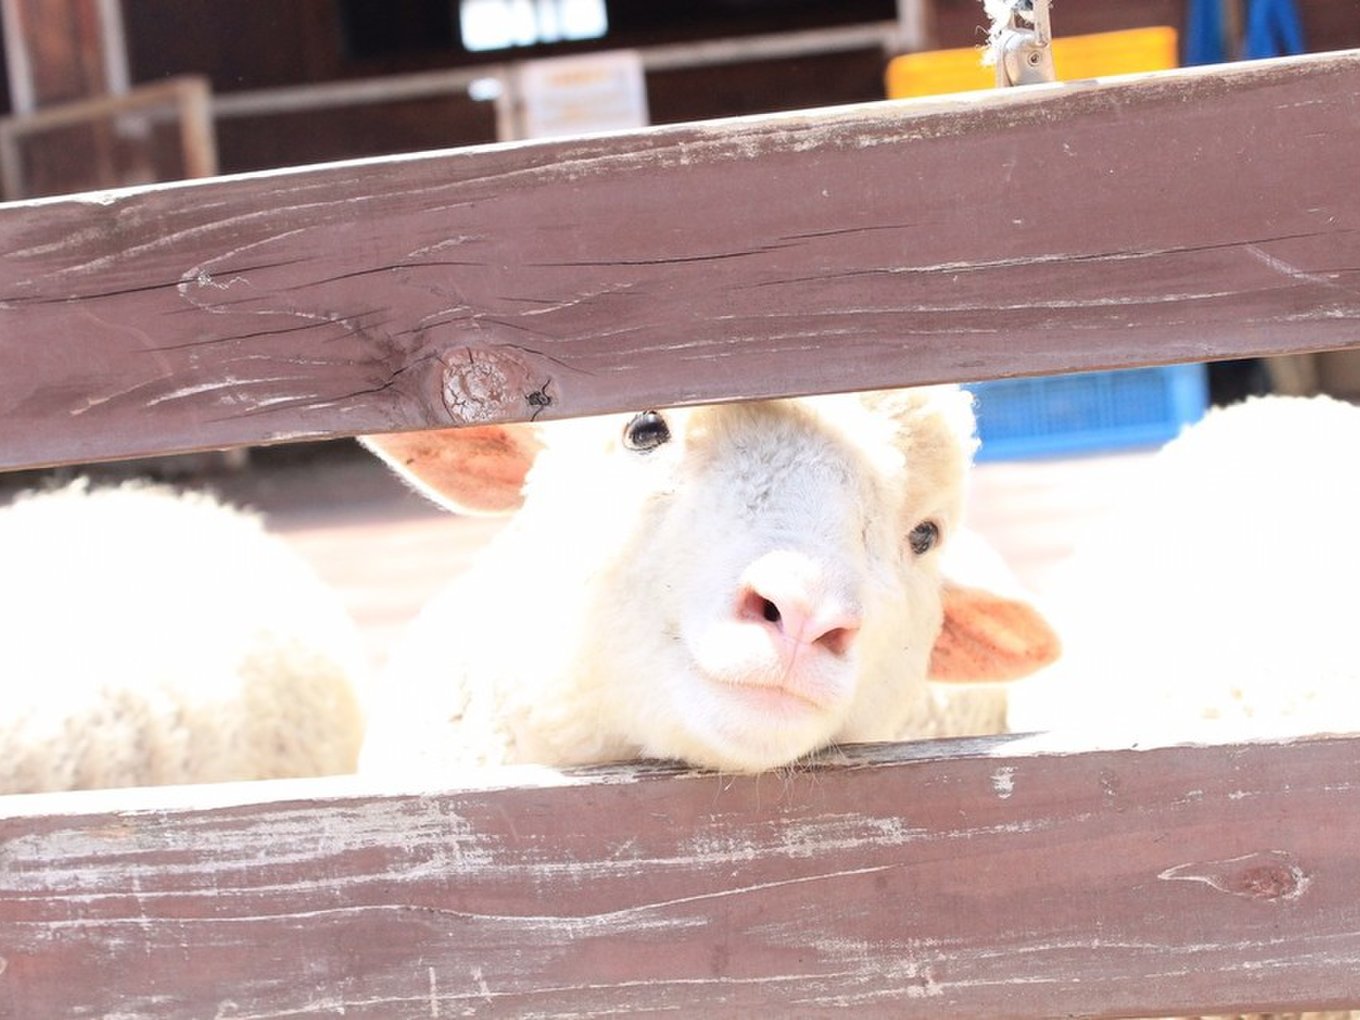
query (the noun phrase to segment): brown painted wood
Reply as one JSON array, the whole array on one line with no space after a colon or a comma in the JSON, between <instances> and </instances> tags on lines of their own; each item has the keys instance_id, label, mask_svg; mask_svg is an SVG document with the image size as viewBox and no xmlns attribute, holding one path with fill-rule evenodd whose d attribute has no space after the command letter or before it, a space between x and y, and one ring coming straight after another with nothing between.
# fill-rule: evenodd
<instances>
[{"instance_id":1,"label":"brown painted wood","mask_svg":"<svg viewBox=\"0 0 1360 1020\"><path fill-rule=\"evenodd\" d=\"M176 75L197 74L209 76L215 93L289 85L333 79L341 74L345 47L337 4L328 0L233 0L227 4L211 0L135 0L123 3L131 77L134 81L149 82Z\"/></svg>"},{"instance_id":2,"label":"brown painted wood","mask_svg":"<svg viewBox=\"0 0 1360 1020\"><path fill-rule=\"evenodd\" d=\"M1302 0L1299 7L1304 29L1306 42L1312 51L1335 50L1360 46L1360 20L1354 5L1338 4L1331 0Z\"/></svg>"},{"instance_id":3,"label":"brown painted wood","mask_svg":"<svg viewBox=\"0 0 1360 1020\"><path fill-rule=\"evenodd\" d=\"M884 97L884 55L881 47L860 49L699 67L679 67L649 71L646 83L651 124L668 124L694 120L879 100Z\"/></svg>"},{"instance_id":4,"label":"brown painted wood","mask_svg":"<svg viewBox=\"0 0 1360 1020\"><path fill-rule=\"evenodd\" d=\"M602 139L497 147L0 208L0 468L468 421L564 417L641 406L1360 345L1360 207L1353 172L1360 159L1360 52L1137 79L685 126Z\"/></svg>"},{"instance_id":5,"label":"brown painted wood","mask_svg":"<svg viewBox=\"0 0 1360 1020\"><path fill-rule=\"evenodd\" d=\"M163 129L167 120L177 143L168 170L175 178L209 177L218 172L210 93L206 78L182 77L133 88L126 92L47 106L34 114L0 118L0 180L6 195L26 198L95 188L102 176L116 184L120 168L144 175L155 172L152 141L140 131L120 138L116 126L119 118L127 118L150 130L154 124ZM100 141L121 142L123 159L96 160L78 142ZM30 180L28 164L36 144L41 171Z\"/></svg>"},{"instance_id":6,"label":"brown painted wood","mask_svg":"<svg viewBox=\"0 0 1360 1020\"><path fill-rule=\"evenodd\" d=\"M891 1017L1018 1017L1152 1015L1360 1004L1360 737L1275 744L1069 753L1017 749L1004 739L855 749L843 763L782 775L736 778L644 767L514 779L501 788L379 795L331 782L15 798L0 802L0 1016L177 1017L595 1015L672 1010L691 1016L814 1016L847 1006Z\"/></svg>"},{"instance_id":7,"label":"brown painted wood","mask_svg":"<svg viewBox=\"0 0 1360 1020\"><path fill-rule=\"evenodd\" d=\"M471 101L466 95L452 94L282 113L221 117L215 122L224 172L245 172L301 164L493 142L496 138L495 103Z\"/></svg>"},{"instance_id":8,"label":"brown painted wood","mask_svg":"<svg viewBox=\"0 0 1360 1020\"><path fill-rule=\"evenodd\" d=\"M20 33L20 44L26 52L34 108L106 94L109 86L104 44L105 29L96 0L2 0L6 11L6 29Z\"/></svg>"}]
</instances>

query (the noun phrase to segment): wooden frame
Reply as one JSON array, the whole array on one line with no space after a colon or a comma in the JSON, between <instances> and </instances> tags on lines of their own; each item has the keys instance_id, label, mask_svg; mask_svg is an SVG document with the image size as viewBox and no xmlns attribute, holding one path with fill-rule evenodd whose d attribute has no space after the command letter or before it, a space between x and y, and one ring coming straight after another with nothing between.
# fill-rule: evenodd
<instances>
[{"instance_id":1,"label":"wooden frame","mask_svg":"<svg viewBox=\"0 0 1360 1020\"><path fill-rule=\"evenodd\" d=\"M567 142L506 146L0 207L0 454L8 467L395 428L576 415L618 408L1360 345L1360 204L1352 181L1360 150L1360 52L983 96L816 112ZM0 1014L18 1016L435 1016L474 1013L595 1015L622 1010L808 1014L843 1005L903 1017L1167 1014L1360 1004L1360 737L1251 745L1082 751L1012 738L866 749L792 774L743 779L648 768L487 773L465 788L375 791L357 780L0 798Z\"/></svg>"},{"instance_id":2,"label":"wooden frame","mask_svg":"<svg viewBox=\"0 0 1360 1020\"><path fill-rule=\"evenodd\" d=\"M212 115L211 92L207 78L183 76L152 84L136 86L125 93L57 104L33 113L0 118L0 185L6 198L13 199L27 196L20 144L21 139L60 128L97 123L125 115L148 116L170 113L179 124L181 157L185 176L191 178L211 177L218 172L217 151Z\"/></svg>"}]
</instances>

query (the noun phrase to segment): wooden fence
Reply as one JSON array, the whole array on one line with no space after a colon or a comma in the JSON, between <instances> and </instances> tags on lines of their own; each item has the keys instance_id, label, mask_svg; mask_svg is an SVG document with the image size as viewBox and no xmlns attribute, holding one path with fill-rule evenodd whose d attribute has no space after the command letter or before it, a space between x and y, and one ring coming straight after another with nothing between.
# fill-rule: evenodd
<instances>
[{"instance_id":1,"label":"wooden fence","mask_svg":"<svg viewBox=\"0 0 1360 1020\"><path fill-rule=\"evenodd\" d=\"M692 125L584 140L501 146L0 206L0 468L20 467L395 429L568 416L647 406L1360 346L1360 52L1051 87ZM1360 1003L1360 738L1131 750L1081 750L1006 737L861 749L797 774L736 778L652 768L491 772L470 789L376 790L355 779L0 799L0 1017L206 1017L686 1014L807 1016L847 1006L900 1017L1166 1014Z\"/></svg>"}]
</instances>

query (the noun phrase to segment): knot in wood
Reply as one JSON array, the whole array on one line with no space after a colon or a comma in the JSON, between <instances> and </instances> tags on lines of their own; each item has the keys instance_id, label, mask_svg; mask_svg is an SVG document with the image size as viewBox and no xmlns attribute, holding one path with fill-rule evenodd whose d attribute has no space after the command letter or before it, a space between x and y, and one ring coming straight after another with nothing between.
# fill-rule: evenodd
<instances>
[{"instance_id":1,"label":"knot in wood","mask_svg":"<svg viewBox=\"0 0 1360 1020\"><path fill-rule=\"evenodd\" d=\"M1252 899L1270 901L1294 898L1300 892L1304 877L1298 868L1272 862L1244 868L1227 879L1224 884L1227 891Z\"/></svg>"},{"instance_id":2,"label":"knot in wood","mask_svg":"<svg viewBox=\"0 0 1360 1020\"><path fill-rule=\"evenodd\" d=\"M539 384L534 382L530 366L513 353L501 348L488 349L463 346L451 349L440 356L443 371L441 393L444 406L454 424L479 424L525 416L529 395L539 390Z\"/></svg>"},{"instance_id":3,"label":"knot in wood","mask_svg":"<svg viewBox=\"0 0 1360 1020\"><path fill-rule=\"evenodd\" d=\"M1265 903L1289 902L1301 898L1311 883L1311 878L1299 865L1292 855L1285 851L1271 850L1224 860L1188 863L1165 870L1159 876L1162 880L1198 882L1225 894Z\"/></svg>"}]
</instances>

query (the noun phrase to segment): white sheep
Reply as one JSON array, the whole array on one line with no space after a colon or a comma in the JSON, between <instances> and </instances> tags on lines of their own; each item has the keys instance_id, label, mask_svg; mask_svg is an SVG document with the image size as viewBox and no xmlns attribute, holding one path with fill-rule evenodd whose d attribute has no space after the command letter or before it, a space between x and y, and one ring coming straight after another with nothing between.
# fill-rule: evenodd
<instances>
[{"instance_id":1,"label":"white sheep","mask_svg":"<svg viewBox=\"0 0 1360 1020\"><path fill-rule=\"evenodd\" d=\"M1055 574L1045 608L1064 637L1064 657L1055 665L1008 688L1011 730L1071 732L1092 743L1163 743L1194 739L1278 737L1312 733L1360 731L1360 658L1354 641L1354 600L1348 589L1360 567L1360 408L1328 398L1266 397L1214 411L1145 463L1114 514L1076 545L1073 555ZM1258 1015L1326 1020L1360 1017L1360 1011Z\"/></svg>"},{"instance_id":2,"label":"white sheep","mask_svg":"<svg viewBox=\"0 0 1360 1020\"><path fill-rule=\"evenodd\" d=\"M1009 727L1018 731L1069 729L1112 741L1180 739L1220 731L1226 736L1282 736L1310 732L1360 731L1360 653L1356 652L1354 584L1360 565L1360 408L1328 398L1268 397L1216 411L1149 460L1116 513L1083 541L1055 576L1046 610L1064 638L1064 656L1056 666L1010 688Z\"/></svg>"},{"instance_id":3,"label":"white sheep","mask_svg":"<svg viewBox=\"0 0 1360 1020\"><path fill-rule=\"evenodd\" d=\"M362 662L356 629L335 597L283 541L265 533L257 517L225 506L207 496L136 483L100 489L79 481L63 489L21 496L0 512L0 793L317 775L353 771L363 735L356 686Z\"/></svg>"},{"instance_id":4,"label":"white sheep","mask_svg":"<svg viewBox=\"0 0 1360 1020\"><path fill-rule=\"evenodd\" d=\"M939 556L958 530L973 429L970 397L953 387L714 406L530 426L484 427L370 437L366 442L427 493L456 510L519 510L478 564L428 606L393 657L370 723L361 770L396 770L506 762L564 765L653 756L732 771L757 771L786 764L830 743L996 730L1003 720L997 695L938 697L925 679L1009 679L1053 657L1053 634L1024 604L943 583Z\"/></svg>"}]
</instances>

